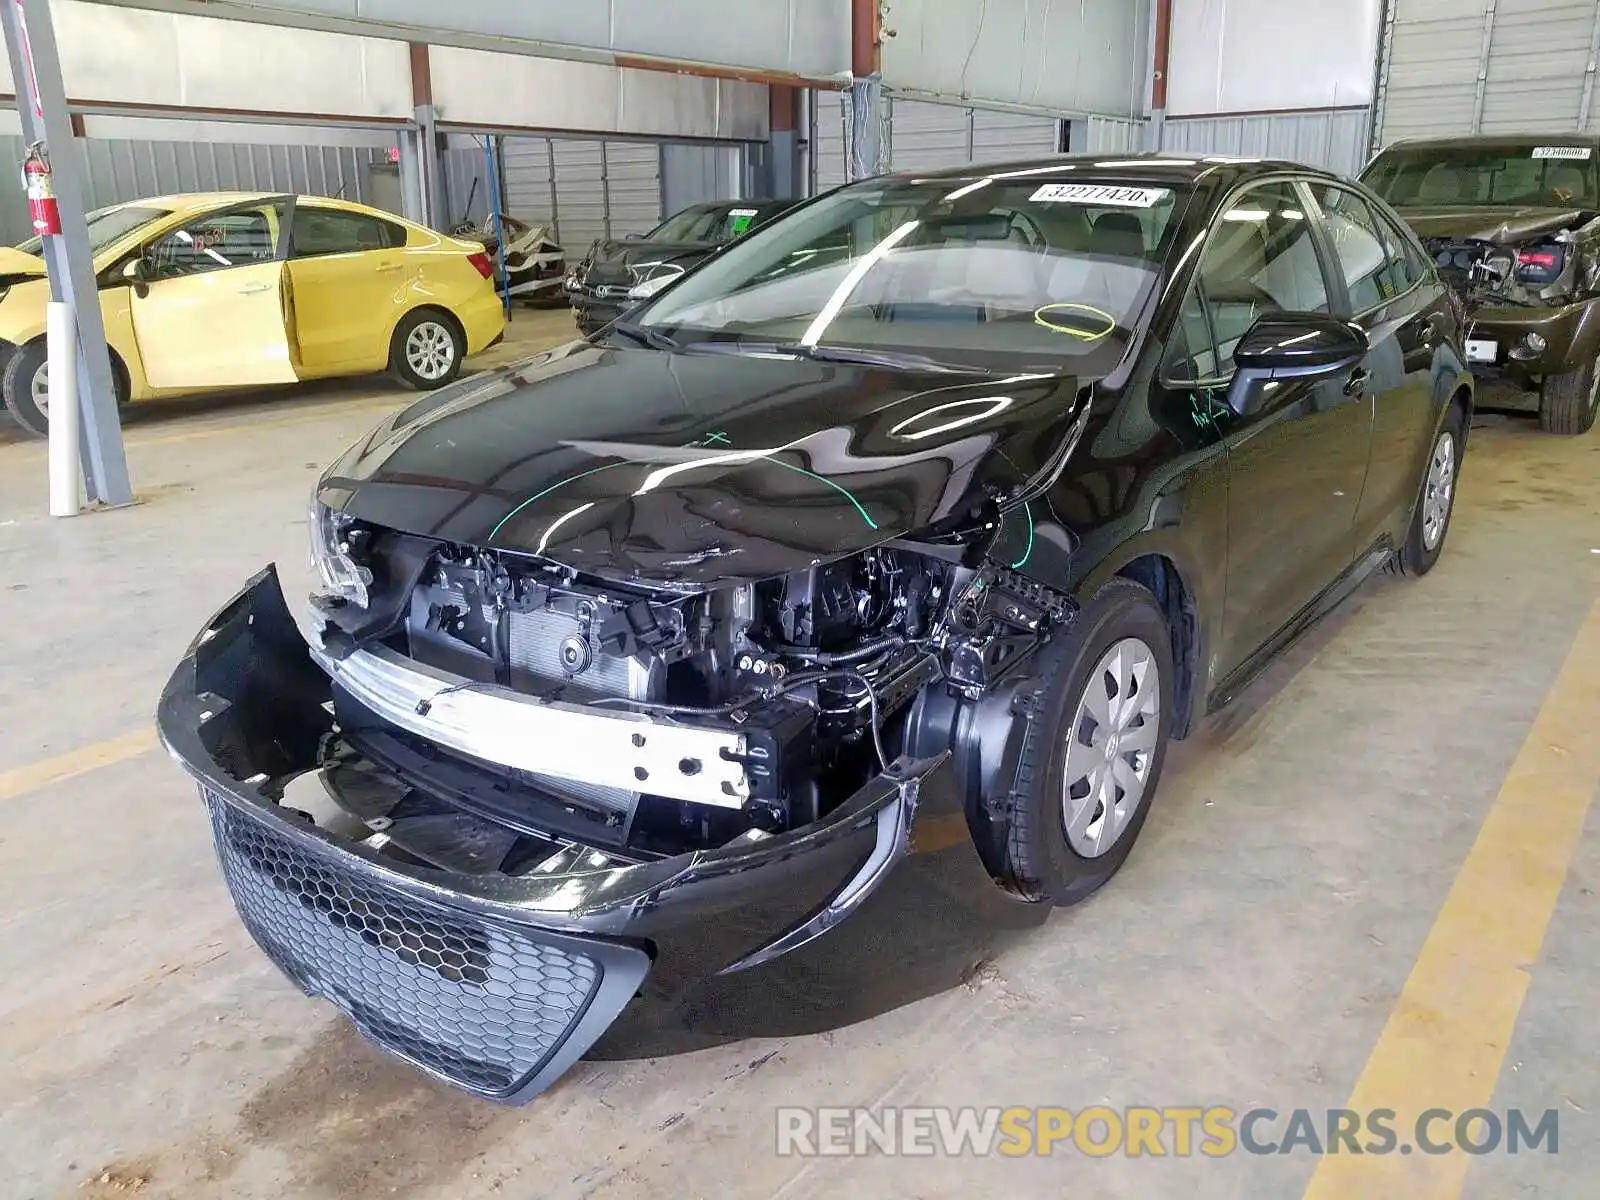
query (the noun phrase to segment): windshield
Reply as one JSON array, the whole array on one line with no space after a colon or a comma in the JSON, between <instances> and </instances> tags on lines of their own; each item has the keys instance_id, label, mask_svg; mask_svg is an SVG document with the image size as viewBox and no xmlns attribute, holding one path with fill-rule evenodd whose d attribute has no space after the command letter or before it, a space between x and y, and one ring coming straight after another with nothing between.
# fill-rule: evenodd
<instances>
[{"instance_id":1,"label":"windshield","mask_svg":"<svg viewBox=\"0 0 1600 1200\"><path fill-rule=\"evenodd\" d=\"M150 223L170 215L170 210L131 205L118 205L88 213L87 222L92 255L115 243L125 236ZM41 238L33 237L17 245L17 249L27 253L38 254L42 247Z\"/></svg>"},{"instance_id":2,"label":"windshield","mask_svg":"<svg viewBox=\"0 0 1600 1200\"><path fill-rule=\"evenodd\" d=\"M1436 147L1396 148L1385 151L1365 172L1362 180L1395 207L1467 207L1487 205L1574 206L1594 207L1600 192L1592 150L1588 147L1530 143L1520 147Z\"/></svg>"},{"instance_id":3,"label":"windshield","mask_svg":"<svg viewBox=\"0 0 1600 1200\"><path fill-rule=\"evenodd\" d=\"M730 240L748 230L759 215L759 209L753 206L698 206L682 211L669 218L645 237L650 241L719 243Z\"/></svg>"},{"instance_id":4,"label":"windshield","mask_svg":"<svg viewBox=\"0 0 1600 1200\"><path fill-rule=\"evenodd\" d=\"M1036 170L975 180L874 180L845 188L774 220L724 251L637 315L638 323L681 341L708 340L858 347L940 358L980 355L1073 356L1113 348L1120 356L1172 238L1180 189L1099 182L1070 184L1048 181Z\"/></svg>"}]
</instances>

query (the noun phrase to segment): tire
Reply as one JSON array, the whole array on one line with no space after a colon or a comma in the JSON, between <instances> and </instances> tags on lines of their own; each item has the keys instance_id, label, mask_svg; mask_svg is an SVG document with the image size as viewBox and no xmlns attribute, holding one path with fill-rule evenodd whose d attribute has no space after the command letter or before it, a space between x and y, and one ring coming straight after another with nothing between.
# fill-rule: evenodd
<instances>
[{"instance_id":1,"label":"tire","mask_svg":"<svg viewBox=\"0 0 1600 1200\"><path fill-rule=\"evenodd\" d=\"M1539 412L1540 428L1546 432L1561 435L1576 435L1585 433L1593 426L1600 408L1600 363L1593 362L1577 370L1547 377L1542 385Z\"/></svg>"},{"instance_id":2,"label":"tire","mask_svg":"<svg viewBox=\"0 0 1600 1200\"><path fill-rule=\"evenodd\" d=\"M24 430L37 437L47 437L49 425L46 398L43 391L47 353L46 340L41 337L21 346L11 357L0 380L0 391L5 407ZM121 364L113 352L111 365L115 397L119 409L127 404L129 389Z\"/></svg>"},{"instance_id":3,"label":"tire","mask_svg":"<svg viewBox=\"0 0 1600 1200\"><path fill-rule=\"evenodd\" d=\"M1143 825L1161 774L1171 729L1174 670L1170 632L1158 603L1146 588L1118 578L1107 584L1080 612L1073 624L1041 651L1039 682L1028 698L1032 717L1025 731L1010 796L1010 819L1003 851L1003 882L1024 898L1062 907L1080 902L1102 886L1122 867ZM1095 788L1106 776L1113 755L1124 767L1114 782L1109 813L1104 792ZM1096 708L1118 724L1115 746L1106 751L1105 721L1094 718ZM1115 701L1126 695L1135 705L1125 712ZM1136 796L1128 782L1140 784Z\"/></svg>"},{"instance_id":4,"label":"tire","mask_svg":"<svg viewBox=\"0 0 1600 1200\"><path fill-rule=\"evenodd\" d=\"M1438 433L1430 451L1418 498L1405 542L1389 564L1393 572L1407 577L1419 577L1431 570L1441 554L1453 515L1465 428L1459 412Z\"/></svg>"},{"instance_id":5,"label":"tire","mask_svg":"<svg viewBox=\"0 0 1600 1200\"><path fill-rule=\"evenodd\" d=\"M397 326L391 341L389 373L397 381L413 390L426 391L446 385L459 376L466 353L465 337L454 318L437 309L420 309L407 314Z\"/></svg>"}]
</instances>

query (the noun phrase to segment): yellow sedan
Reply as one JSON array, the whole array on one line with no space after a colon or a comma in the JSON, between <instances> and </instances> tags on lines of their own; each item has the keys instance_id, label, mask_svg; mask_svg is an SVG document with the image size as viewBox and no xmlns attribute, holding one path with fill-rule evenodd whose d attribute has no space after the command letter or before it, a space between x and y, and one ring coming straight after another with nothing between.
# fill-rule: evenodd
<instances>
[{"instance_id":1,"label":"yellow sedan","mask_svg":"<svg viewBox=\"0 0 1600 1200\"><path fill-rule=\"evenodd\" d=\"M458 376L464 358L501 339L506 321L494 284L492 264L480 244L451 238L376 209L324 197L212 192L139 200L96 211L88 217L89 236L119 403L228 388L277 384L386 370L413 389L437 388ZM45 328L49 288L36 241L0 251L0 387L7 410L29 431L42 435L48 429Z\"/></svg>"}]
</instances>

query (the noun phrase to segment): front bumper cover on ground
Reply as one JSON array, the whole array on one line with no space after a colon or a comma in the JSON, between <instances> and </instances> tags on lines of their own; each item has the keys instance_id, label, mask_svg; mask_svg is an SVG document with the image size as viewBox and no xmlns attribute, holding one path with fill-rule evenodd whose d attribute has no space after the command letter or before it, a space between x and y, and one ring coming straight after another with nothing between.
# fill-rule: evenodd
<instances>
[{"instance_id":1,"label":"front bumper cover on ground","mask_svg":"<svg viewBox=\"0 0 1600 1200\"><path fill-rule=\"evenodd\" d=\"M273 568L268 567L206 625L174 672L159 703L158 726L168 751L200 784L226 883L248 931L301 989L332 1001L371 1040L446 1081L497 1101L522 1102L544 1089L586 1052L632 1000L663 1000L719 976L753 977L857 913L857 921L916 922L907 944L917 945L925 921L960 920L943 933L954 954L988 916L992 928L1032 926L988 879L969 840L948 757L897 761L817 824L772 838L642 863L534 877L448 872L401 853L359 822L312 818L284 788L317 767L333 721L325 706L331 687L289 615ZM866 960L891 968L897 958L871 937ZM894 915L894 891L919 898L911 911ZM827 956L840 959L834 933Z\"/></svg>"}]
</instances>

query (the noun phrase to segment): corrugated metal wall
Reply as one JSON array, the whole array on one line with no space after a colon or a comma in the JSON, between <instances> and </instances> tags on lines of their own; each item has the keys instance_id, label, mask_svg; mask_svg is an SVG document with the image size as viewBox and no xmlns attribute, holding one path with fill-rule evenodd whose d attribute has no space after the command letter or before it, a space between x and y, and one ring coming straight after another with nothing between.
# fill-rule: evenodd
<instances>
[{"instance_id":1,"label":"corrugated metal wall","mask_svg":"<svg viewBox=\"0 0 1600 1200\"><path fill-rule=\"evenodd\" d=\"M1600 48L1600 3L1585 0L1393 0L1385 30L1377 97L1379 142L1419 136L1582 130L1593 123L1593 63Z\"/></svg>"},{"instance_id":2,"label":"corrugated metal wall","mask_svg":"<svg viewBox=\"0 0 1600 1200\"><path fill-rule=\"evenodd\" d=\"M669 214L699 203L741 198L743 155L741 148L716 145L672 143L661 146L661 183L663 212Z\"/></svg>"},{"instance_id":3,"label":"corrugated metal wall","mask_svg":"<svg viewBox=\"0 0 1600 1200\"><path fill-rule=\"evenodd\" d=\"M1314 111L1239 117L1168 118L1162 126L1162 149L1173 153L1218 154L1284 159L1321 167L1349 176L1357 174L1366 159L1369 112L1364 110Z\"/></svg>"},{"instance_id":4,"label":"corrugated metal wall","mask_svg":"<svg viewBox=\"0 0 1600 1200\"><path fill-rule=\"evenodd\" d=\"M890 96L884 99L887 128L885 154L890 171L926 170L1052 154L1058 150L1060 121L1056 118L918 101ZM844 92L818 91L816 97L812 148L818 192L840 185L846 178L846 131L847 97Z\"/></svg>"},{"instance_id":5,"label":"corrugated metal wall","mask_svg":"<svg viewBox=\"0 0 1600 1200\"><path fill-rule=\"evenodd\" d=\"M1074 123L1074 138L1071 148L1074 152L1131 154L1143 151L1146 125L1145 121L1111 117L1091 116ZM1079 147L1076 136L1081 132L1085 143Z\"/></svg>"},{"instance_id":6,"label":"corrugated metal wall","mask_svg":"<svg viewBox=\"0 0 1600 1200\"><path fill-rule=\"evenodd\" d=\"M227 190L274 191L341 196L355 201L371 202L370 165L387 163L383 149L362 147L175 142L87 138L74 141L85 186L84 207L89 210L144 197L181 192ZM31 234L18 172L0 170L0 244L15 244ZM26 150L22 138L15 136L0 137L0 162L20 163Z\"/></svg>"},{"instance_id":7,"label":"corrugated metal wall","mask_svg":"<svg viewBox=\"0 0 1600 1200\"><path fill-rule=\"evenodd\" d=\"M555 226L557 239L570 251L581 251L595 239L648 231L661 221L661 148L658 144L534 137L506 137L503 142L506 210L525 219L550 219Z\"/></svg>"}]
</instances>

